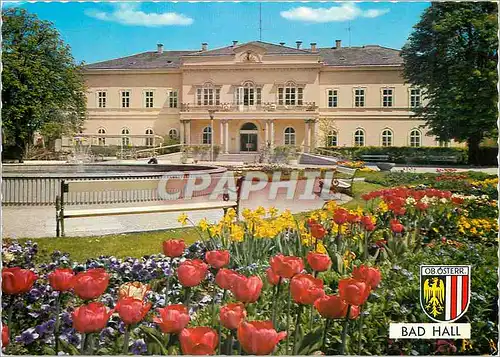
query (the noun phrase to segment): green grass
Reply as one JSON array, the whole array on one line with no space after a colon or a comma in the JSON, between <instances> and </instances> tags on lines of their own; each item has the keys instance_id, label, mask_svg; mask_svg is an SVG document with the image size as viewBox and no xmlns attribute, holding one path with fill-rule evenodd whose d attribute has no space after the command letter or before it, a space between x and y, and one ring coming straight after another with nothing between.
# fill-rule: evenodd
<instances>
[{"instance_id":1,"label":"green grass","mask_svg":"<svg viewBox=\"0 0 500 357\"><path fill-rule=\"evenodd\" d=\"M39 250L38 259L42 262L50 261L50 255L54 250L58 250L69 253L72 259L80 262L103 255L112 255L119 258L130 257L140 257L146 255L157 254L162 252L162 241L170 239L183 239L188 245L200 239L196 229L191 227L160 231L118 234L102 236L86 237L44 238L31 239L38 243ZM353 189L354 199L343 206L350 209L354 209L359 206L364 207L364 202L361 198L362 194L376 190L381 189L381 185L363 182L354 182ZM297 220L304 219L308 213L296 213ZM30 239L19 239L20 243Z\"/></svg>"}]
</instances>

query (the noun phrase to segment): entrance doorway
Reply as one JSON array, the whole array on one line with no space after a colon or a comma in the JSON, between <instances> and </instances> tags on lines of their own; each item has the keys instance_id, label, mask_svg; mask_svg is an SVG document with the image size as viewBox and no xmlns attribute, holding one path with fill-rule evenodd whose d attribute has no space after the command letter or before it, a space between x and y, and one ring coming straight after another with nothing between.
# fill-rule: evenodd
<instances>
[{"instance_id":1,"label":"entrance doorway","mask_svg":"<svg viewBox=\"0 0 500 357\"><path fill-rule=\"evenodd\" d=\"M240 130L240 152L256 152L258 149L258 129L256 125L248 122L243 125Z\"/></svg>"}]
</instances>

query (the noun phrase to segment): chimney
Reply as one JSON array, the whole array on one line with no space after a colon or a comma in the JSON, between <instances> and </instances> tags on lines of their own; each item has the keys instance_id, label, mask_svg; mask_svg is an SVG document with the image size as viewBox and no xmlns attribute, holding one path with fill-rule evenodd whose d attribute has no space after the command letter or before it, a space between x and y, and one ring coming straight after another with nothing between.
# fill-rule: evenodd
<instances>
[{"instance_id":1,"label":"chimney","mask_svg":"<svg viewBox=\"0 0 500 357\"><path fill-rule=\"evenodd\" d=\"M233 47L235 47L237 45L238 41L236 40L231 41L233 42Z\"/></svg>"},{"instance_id":2,"label":"chimney","mask_svg":"<svg viewBox=\"0 0 500 357\"><path fill-rule=\"evenodd\" d=\"M163 44L159 43L157 45L157 52L158 54L162 54L163 52Z\"/></svg>"},{"instance_id":3,"label":"chimney","mask_svg":"<svg viewBox=\"0 0 500 357\"><path fill-rule=\"evenodd\" d=\"M201 51L207 51L208 45L207 43L202 43L202 47Z\"/></svg>"},{"instance_id":4,"label":"chimney","mask_svg":"<svg viewBox=\"0 0 500 357\"><path fill-rule=\"evenodd\" d=\"M311 52L315 52L317 51L316 46L318 44L314 43L310 43L311 48Z\"/></svg>"},{"instance_id":5,"label":"chimney","mask_svg":"<svg viewBox=\"0 0 500 357\"><path fill-rule=\"evenodd\" d=\"M336 40L335 43L335 48L341 48L341 40Z\"/></svg>"},{"instance_id":6,"label":"chimney","mask_svg":"<svg viewBox=\"0 0 500 357\"><path fill-rule=\"evenodd\" d=\"M280 42L279 44L282 46L286 45L285 44L285 42Z\"/></svg>"},{"instance_id":7,"label":"chimney","mask_svg":"<svg viewBox=\"0 0 500 357\"><path fill-rule=\"evenodd\" d=\"M296 48L299 49L300 49L302 42L303 41L296 41Z\"/></svg>"}]
</instances>

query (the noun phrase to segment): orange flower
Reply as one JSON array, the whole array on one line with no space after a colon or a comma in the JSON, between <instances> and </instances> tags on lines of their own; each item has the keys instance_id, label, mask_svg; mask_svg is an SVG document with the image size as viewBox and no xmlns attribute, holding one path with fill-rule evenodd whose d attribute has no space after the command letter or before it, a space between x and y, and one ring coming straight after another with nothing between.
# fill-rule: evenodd
<instances>
[{"instance_id":1,"label":"orange flower","mask_svg":"<svg viewBox=\"0 0 500 357\"><path fill-rule=\"evenodd\" d=\"M3 268L2 273L2 289L3 293L8 294L21 294L30 291L33 285L37 278L37 275L33 271L25 269L21 269L20 267L13 267L11 268Z\"/></svg>"},{"instance_id":2,"label":"orange flower","mask_svg":"<svg viewBox=\"0 0 500 357\"><path fill-rule=\"evenodd\" d=\"M370 286L366 283L362 281L352 278L344 279L339 281L339 286L338 286L340 298L350 305L360 306L366 301L370 293Z\"/></svg>"},{"instance_id":3,"label":"orange flower","mask_svg":"<svg viewBox=\"0 0 500 357\"><path fill-rule=\"evenodd\" d=\"M273 352L277 344L286 337L287 333L285 332L278 332L275 330L271 321L257 321L249 322L243 321L239 326L237 332L237 336L243 350L249 354L256 355L267 355Z\"/></svg>"},{"instance_id":4,"label":"orange flower","mask_svg":"<svg viewBox=\"0 0 500 357\"><path fill-rule=\"evenodd\" d=\"M291 294L295 302L301 304L306 304L310 305L314 303L315 300L325 295L323 288L323 280L315 278L309 274L298 274L292 278L290 285Z\"/></svg>"},{"instance_id":5,"label":"orange flower","mask_svg":"<svg viewBox=\"0 0 500 357\"><path fill-rule=\"evenodd\" d=\"M348 305L339 296L335 295L329 295L321 297L314 302L314 306L321 316L325 318L336 319L342 319L346 317ZM351 306L350 313L350 319L356 319L359 315L359 306Z\"/></svg>"},{"instance_id":6,"label":"orange flower","mask_svg":"<svg viewBox=\"0 0 500 357\"><path fill-rule=\"evenodd\" d=\"M206 276L208 269L208 265L199 259L195 259L191 260L187 260L181 263L177 269L177 273L179 281L183 286L188 287L193 287L199 285Z\"/></svg>"},{"instance_id":7,"label":"orange flower","mask_svg":"<svg viewBox=\"0 0 500 357\"><path fill-rule=\"evenodd\" d=\"M151 308L152 303L144 303L143 300L139 300L131 297L128 297L119 299L115 308L123 322L127 325L130 325L138 323L143 320L145 316Z\"/></svg>"},{"instance_id":8,"label":"orange flower","mask_svg":"<svg viewBox=\"0 0 500 357\"><path fill-rule=\"evenodd\" d=\"M182 331L186 327L190 320L187 308L181 304L177 304L173 305L170 305L164 308L156 309L160 316L153 318L153 322L159 325L160 329L165 333L176 334Z\"/></svg>"},{"instance_id":9,"label":"orange flower","mask_svg":"<svg viewBox=\"0 0 500 357\"><path fill-rule=\"evenodd\" d=\"M218 335L216 331L208 327L195 327L191 328L187 328L183 329L179 336L180 343L182 351L184 355L211 355L215 354L215 350L218 344Z\"/></svg>"},{"instance_id":10,"label":"orange flower","mask_svg":"<svg viewBox=\"0 0 500 357\"><path fill-rule=\"evenodd\" d=\"M222 307L220 311L220 319L222 326L223 326L229 329L237 329L240 323L245 319L247 314L243 303L231 303Z\"/></svg>"}]
</instances>

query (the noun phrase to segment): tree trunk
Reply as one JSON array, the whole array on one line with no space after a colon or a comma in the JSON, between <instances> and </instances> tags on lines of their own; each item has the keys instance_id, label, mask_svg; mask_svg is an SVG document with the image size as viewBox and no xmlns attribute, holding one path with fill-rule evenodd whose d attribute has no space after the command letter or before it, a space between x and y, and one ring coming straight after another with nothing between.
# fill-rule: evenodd
<instances>
[{"instance_id":1,"label":"tree trunk","mask_svg":"<svg viewBox=\"0 0 500 357\"><path fill-rule=\"evenodd\" d=\"M471 165L476 166L480 166L480 157L479 146L481 141L481 137L479 136L472 136L467 139L468 149L468 164Z\"/></svg>"}]
</instances>

